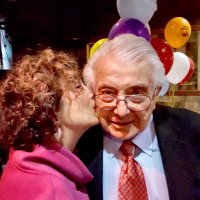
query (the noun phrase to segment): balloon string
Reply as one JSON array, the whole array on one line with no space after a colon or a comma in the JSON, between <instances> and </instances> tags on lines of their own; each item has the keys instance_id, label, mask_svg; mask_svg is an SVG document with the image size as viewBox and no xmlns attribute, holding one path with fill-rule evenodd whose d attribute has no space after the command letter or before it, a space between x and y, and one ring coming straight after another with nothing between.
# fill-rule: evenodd
<instances>
[{"instance_id":1,"label":"balloon string","mask_svg":"<svg viewBox=\"0 0 200 200\"><path fill-rule=\"evenodd\" d=\"M175 105L175 97L176 99L175 94L175 86L176 88L175 84L172 84L169 91L169 97L168 106L172 107L172 109Z\"/></svg>"}]
</instances>

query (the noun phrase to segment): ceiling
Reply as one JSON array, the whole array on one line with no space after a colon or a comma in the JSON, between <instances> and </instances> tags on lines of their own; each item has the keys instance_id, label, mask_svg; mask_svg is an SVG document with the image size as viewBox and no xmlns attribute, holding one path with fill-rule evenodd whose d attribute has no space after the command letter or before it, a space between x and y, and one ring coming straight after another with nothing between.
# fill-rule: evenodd
<instances>
[{"instance_id":1,"label":"ceiling","mask_svg":"<svg viewBox=\"0 0 200 200\"><path fill-rule=\"evenodd\" d=\"M0 7L0 17L5 16L7 29L12 38L14 46L22 46L28 44L42 43L60 45L66 44L75 47L83 46L88 42L92 42L107 36L112 26L120 17L117 10L116 4L116 0L36 0L1 0ZM157 0L158 8L149 23L152 30L164 28L167 22L172 18L178 16L186 18L193 25L200 25L200 0Z\"/></svg>"}]
</instances>

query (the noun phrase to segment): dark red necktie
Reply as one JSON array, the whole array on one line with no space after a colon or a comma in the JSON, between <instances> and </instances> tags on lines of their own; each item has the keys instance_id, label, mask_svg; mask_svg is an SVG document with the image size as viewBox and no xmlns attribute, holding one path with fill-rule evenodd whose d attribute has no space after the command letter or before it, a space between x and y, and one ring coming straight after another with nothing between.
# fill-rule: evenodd
<instances>
[{"instance_id":1,"label":"dark red necktie","mask_svg":"<svg viewBox=\"0 0 200 200\"><path fill-rule=\"evenodd\" d=\"M133 159L133 157L135 150L135 146L133 142L131 141L124 141L121 146L120 150L125 157L125 161L122 165L119 178L118 189L118 200L148 200L146 186L142 169L140 165Z\"/></svg>"}]
</instances>

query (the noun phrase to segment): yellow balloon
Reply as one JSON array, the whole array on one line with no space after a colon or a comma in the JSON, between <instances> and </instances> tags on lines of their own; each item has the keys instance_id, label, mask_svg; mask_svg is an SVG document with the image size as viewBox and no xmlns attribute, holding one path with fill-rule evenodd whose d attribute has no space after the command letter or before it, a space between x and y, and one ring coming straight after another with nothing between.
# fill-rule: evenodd
<instances>
[{"instance_id":1,"label":"yellow balloon","mask_svg":"<svg viewBox=\"0 0 200 200\"><path fill-rule=\"evenodd\" d=\"M103 38L101 39L96 42L95 42L90 51L90 58L94 53L104 42L108 40L108 38Z\"/></svg>"},{"instance_id":2,"label":"yellow balloon","mask_svg":"<svg viewBox=\"0 0 200 200\"><path fill-rule=\"evenodd\" d=\"M191 28L190 24L185 18L181 17L176 17L172 19L166 24L164 31L165 38L169 45L174 48L179 48L185 44L189 39L191 34Z\"/></svg>"}]
</instances>

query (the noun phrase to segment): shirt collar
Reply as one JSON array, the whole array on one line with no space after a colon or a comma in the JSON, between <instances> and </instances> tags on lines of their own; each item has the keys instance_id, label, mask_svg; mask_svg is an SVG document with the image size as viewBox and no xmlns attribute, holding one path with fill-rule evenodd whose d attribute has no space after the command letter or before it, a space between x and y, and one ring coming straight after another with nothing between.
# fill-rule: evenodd
<instances>
[{"instance_id":1,"label":"shirt collar","mask_svg":"<svg viewBox=\"0 0 200 200\"><path fill-rule=\"evenodd\" d=\"M158 150L158 147L157 138L155 133L155 129L153 121L153 115L151 115L150 119L144 131L140 132L136 137L132 139L133 143L137 145L141 150L150 156L152 155L152 151ZM113 136L107 135L104 138L104 148L106 152L112 156L112 157L116 155L123 141L120 140L112 137Z\"/></svg>"},{"instance_id":2,"label":"shirt collar","mask_svg":"<svg viewBox=\"0 0 200 200\"><path fill-rule=\"evenodd\" d=\"M139 148L150 156L152 155L152 151L155 150L159 149L158 148L157 142L155 142L155 135L156 137L155 130L153 120L153 115L151 115L150 119L145 129L140 133L132 140L134 144L136 144Z\"/></svg>"}]
</instances>

